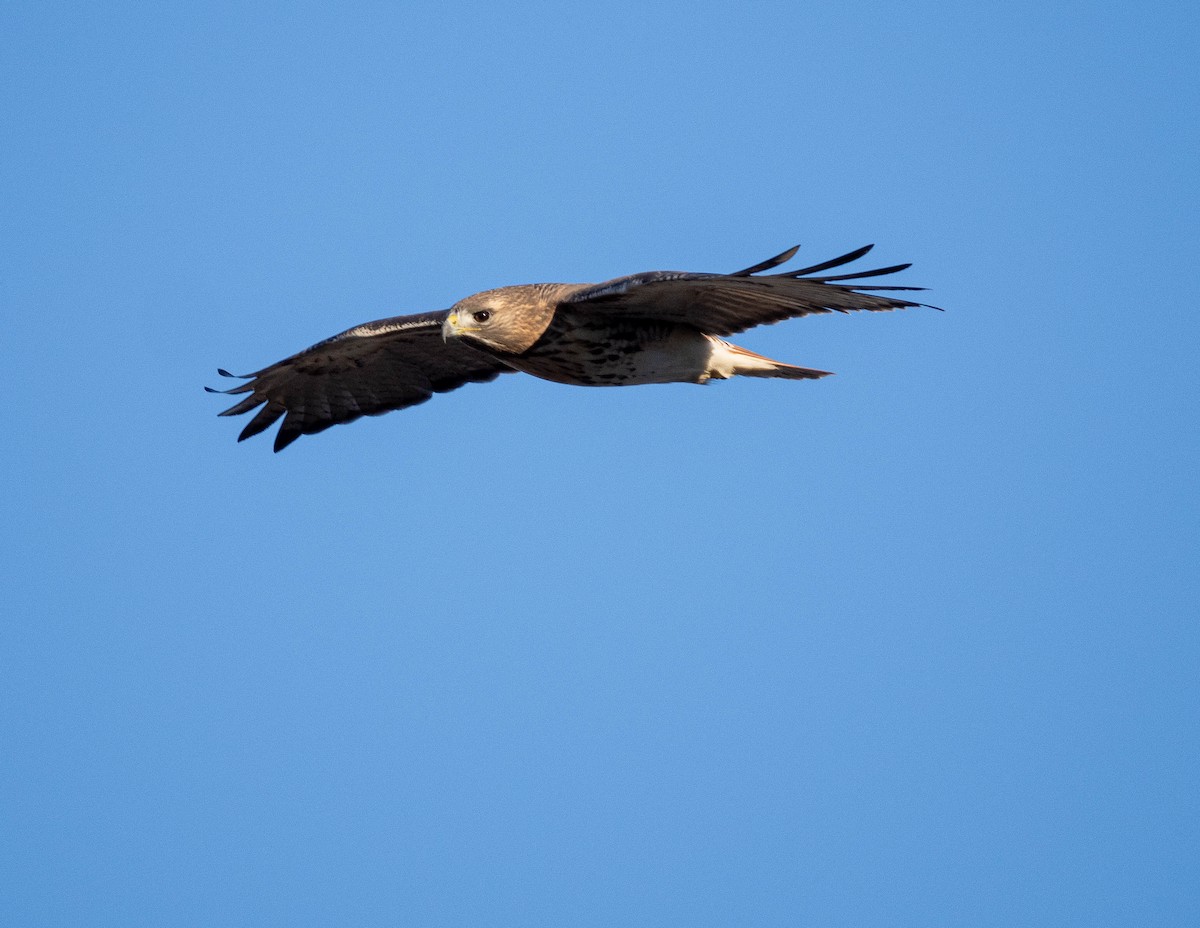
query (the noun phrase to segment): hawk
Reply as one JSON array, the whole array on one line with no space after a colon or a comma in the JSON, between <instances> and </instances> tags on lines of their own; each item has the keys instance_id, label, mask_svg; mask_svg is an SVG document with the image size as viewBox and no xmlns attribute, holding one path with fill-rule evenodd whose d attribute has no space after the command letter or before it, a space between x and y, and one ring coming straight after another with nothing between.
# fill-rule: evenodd
<instances>
[{"instance_id":1,"label":"hawk","mask_svg":"<svg viewBox=\"0 0 1200 928\"><path fill-rule=\"evenodd\" d=\"M386 318L357 326L240 379L247 381L224 391L206 387L209 392L246 396L219 415L240 415L262 407L239 434L240 441L260 433L282 418L273 446L277 453L298 438L368 415L377 415L422 403L433 395L516 371L571 385L612 386L675 382L704 383L737 375L804 380L828 376L830 372L778 362L726 341L724 337L755 326L817 313L890 310L928 305L877 292L920 290L924 288L852 283L904 271L910 264L832 275L822 273L862 258L873 246L867 245L841 256L798 270L764 274L792 259L800 246L731 274L650 271L595 284L529 284L491 289L466 297L447 310Z\"/></svg>"}]
</instances>

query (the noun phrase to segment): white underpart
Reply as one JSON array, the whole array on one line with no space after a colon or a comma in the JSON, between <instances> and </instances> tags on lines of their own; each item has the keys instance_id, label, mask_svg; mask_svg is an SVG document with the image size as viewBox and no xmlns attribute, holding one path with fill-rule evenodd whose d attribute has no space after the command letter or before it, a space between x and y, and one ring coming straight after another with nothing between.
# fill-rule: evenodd
<instances>
[{"instance_id":1,"label":"white underpart","mask_svg":"<svg viewBox=\"0 0 1200 928\"><path fill-rule=\"evenodd\" d=\"M662 337L648 340L637 354L632 356L631 383L659 383L682 382L705 383L710 377L709 369L714 346L710 337L691 328L678 327Z\"/></svg>"}]
</instances>

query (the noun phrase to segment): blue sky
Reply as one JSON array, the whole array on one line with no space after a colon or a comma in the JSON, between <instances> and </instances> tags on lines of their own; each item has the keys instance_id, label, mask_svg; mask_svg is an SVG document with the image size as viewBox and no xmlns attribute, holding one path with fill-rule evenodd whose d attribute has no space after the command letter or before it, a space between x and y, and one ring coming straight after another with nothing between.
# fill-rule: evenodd
<instances>
[{"instance_id":1,"label":"blue sky","mask_svg":"<svg viewBox=\"0 0 1200 928\"><path fill-rule=\"evenodd\" d=\"M867 3L856 6L449 4L9 4L0 16L3 353L11 398L3 445L6 619L0 626L0 922L9 925L1189 925L1200 919L1197 804L1200 496L1196 418L1197 14L1187 5ZM214 369L253 370L362 320L444 307L472 291L516 282L598 280L646 269L735 270L799 242L812 263L868 242L947 311L808 318L754 331L742 343L784 360L838 372L819 383L764 381L587 391L514 376L270 451L269 437L235 445L238 423L215 418Z\"/></svg>"}]
</instances>

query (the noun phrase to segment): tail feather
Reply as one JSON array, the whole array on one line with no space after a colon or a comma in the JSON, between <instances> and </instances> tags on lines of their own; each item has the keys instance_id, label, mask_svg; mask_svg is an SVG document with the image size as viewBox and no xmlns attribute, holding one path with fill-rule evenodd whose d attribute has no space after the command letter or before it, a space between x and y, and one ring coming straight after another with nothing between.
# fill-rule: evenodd
<instances>
[{"instance_id":1,"label":"tail feather","mask_svg":"<svg viewBox=\"0 0 1200 928\"><path fill-rule=\"evenodd\" d=\"M737 373L747 376L770 377L784 379L818 379L831 376L833 372L819 370L791 365L780 362L774 362L774 368L769 371L738 371Z\"/></svg>"},{"instance_id":2,"label":"tail feather","mask_svg":"<svg viewBox=\"0 0 1200 928\"><path fill-rule=\"evenodd\" d=\"M710 364L711 376L721 378L727 378L734 375L788 379L817 379L831 375L831 372L797 366L774 360L723 340L710 337L713 343L713 347Z\"/></svg>"}]
</instances>

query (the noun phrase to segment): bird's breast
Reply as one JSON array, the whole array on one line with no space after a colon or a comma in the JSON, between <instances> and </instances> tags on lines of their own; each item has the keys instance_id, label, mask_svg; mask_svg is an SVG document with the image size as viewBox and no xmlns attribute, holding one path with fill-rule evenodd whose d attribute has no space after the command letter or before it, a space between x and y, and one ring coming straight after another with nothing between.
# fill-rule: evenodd
<instances>
[{"instance_id":1,"label":"bird's breast","mask_svg":"<svg viewBox=\"0 0 1200 928\"><path fill-rule=\"evenodd\" d=\"M534 345L521 355L506 359L512 366L543 379L574 385L611 386L677 382L703 382L706 378L712 344L704 334L688 326L645 320L614 319L560 309L547 329Z\"/></svg>"}]
</instances>

